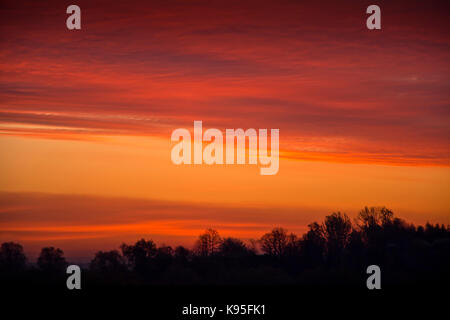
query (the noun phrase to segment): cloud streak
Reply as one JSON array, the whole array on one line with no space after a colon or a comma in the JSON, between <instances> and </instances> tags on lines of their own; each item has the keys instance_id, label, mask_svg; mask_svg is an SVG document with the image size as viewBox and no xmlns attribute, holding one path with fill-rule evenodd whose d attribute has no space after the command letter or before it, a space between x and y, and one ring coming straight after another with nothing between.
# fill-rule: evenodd
<instances>
[{"instance_id":1,"label":"cloud streak","mask_svg":"<svg viewBox=\"0 0 450 320\"><path fill-rule=\"evenodd\" d=\"M282 133L281 147L288 152L308 152L314 144L333 155L337 149L348 154L371 154L359 160L371 162L370 158L382 158L386 162L424 164L449 165L450 89L450 40L445 1L383 3L383 31L370 33L364 27L364 4L327 2L320 6L289 1L187 3L176 1L99 2L79 1L83 12L83 30L69 33L64 26L65 11L61 2L44 2L6 1L1 16L2 32L0 92L0 123L9 125L0 129L0 134L42 135L42 130L33 130L32 125L48 126L44 137L70 138L77 134L117 134L166 136L169 131L179 126L188 126L197 118L214 127L278 127Z\"/></svg>"}]
</instances>

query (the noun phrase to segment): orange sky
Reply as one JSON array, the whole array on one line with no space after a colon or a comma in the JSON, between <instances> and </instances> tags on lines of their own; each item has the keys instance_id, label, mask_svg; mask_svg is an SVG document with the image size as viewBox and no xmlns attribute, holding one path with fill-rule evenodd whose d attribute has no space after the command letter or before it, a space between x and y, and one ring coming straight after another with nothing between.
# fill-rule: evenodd
<instances>
[{"instance_id":1,"label":"orange sky","mask_svg":"<svg viewBox=\"0 0 450 320\"><path fill-rule=\"evenodd\" d=\"M307 224L337 210L346 211L353 217L364 205L386 205L407 220L416 223L433 222L450 223L450 129L450 25L448 21L448 4L444 1L378 1L382 11L382 31L371 31L365 28L365 9L371 2L357 1L299 3L295 1L215 1L211 2L161 1L76 1L82 11L82 31L68 31L65 25L67 1L2 1L0 18L0 241L20 241L31 254L44 245L59 245L72 257L86 257L96 250L116 248L122 241L133 241L140 237L152 238L161 243L190 245L197 234L209 227L217 228L222 234L255 239L274 226L282 226L301 234ZM170 160L170 133L179 126L192 130L194 120L202 120L204 128L280 128L280 172L274 176L261 176L256 166L175 166Z\"/></svg>"}]
</instances>

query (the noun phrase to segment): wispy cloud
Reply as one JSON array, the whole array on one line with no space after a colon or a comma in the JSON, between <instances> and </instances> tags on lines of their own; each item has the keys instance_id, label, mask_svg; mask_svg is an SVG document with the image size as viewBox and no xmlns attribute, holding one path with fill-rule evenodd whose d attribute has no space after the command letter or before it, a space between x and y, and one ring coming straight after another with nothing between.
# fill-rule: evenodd
<instances>
[{"instance_id":1,"label":"wispy cloud","mask_svg":"<svg viewBox=\"0 0 450 320\"><path fill-rule=\"evenodd\" d=\"M204 2L165 1L101 2L79 1L83 14L83 29L79 32L67 32L64 23L64 4L58 1L32 3L21 1L5 1L1 15L2 39L0 85L0 133L62 139L87 139L83 135L103 134L148 135L167 136L173 128L190 126L193 120L200 119L212 127L279 127L282 133L281 146L292 157L299 153L310 153L312 149L325 153L322 159L346 161L354 155L355 161L372 162L374 158L386 163L424 165L449 165L450 135L450 40L445 1L433 1L433 5L422 1L383 3L383 28L381 32L368 32L364 24L365 4L325 2L320 5L290 1ZM318 158L313 152L308 158Z\"/></svg>"}]
</instances>

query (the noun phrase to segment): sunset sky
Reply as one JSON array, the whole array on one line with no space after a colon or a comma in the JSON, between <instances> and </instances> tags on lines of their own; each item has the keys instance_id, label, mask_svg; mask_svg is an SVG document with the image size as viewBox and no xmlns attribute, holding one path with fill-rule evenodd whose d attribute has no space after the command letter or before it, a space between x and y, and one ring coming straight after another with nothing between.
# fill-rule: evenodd
<instances>
[{"instance_id":1,"label":"sunset sky","mask_svg":"<svg viewBox=\"0 0 450 320\"><path fill-rule=\"evenodd\" d=\"M192 245L196 236L210 226L224 235L246 239L257 238L277 225L302 235L309 223L338 210L354 217L362 207L383 205L393 209L396 215L416 224L429 222L450 224L450 29L448 1L232 1L62 1L1 0L0 8L0 241L18 241L32 257L41 247L50 245L62 247L69 258L86 259L98 250L116 249L123 242L133 242L142 237L154 239L158 243ZM203 120L203 128L258 128L280 128L280 162L278 175L261 177L257 165L174 165L170 159L172 131L178 128L193 129L193 120ZM366 7L374 2L382 8L382 30L366 29ZM82 30L70 32L66 27L66 9L71 3L81 7Z\"/></svg>"}]
</instances>

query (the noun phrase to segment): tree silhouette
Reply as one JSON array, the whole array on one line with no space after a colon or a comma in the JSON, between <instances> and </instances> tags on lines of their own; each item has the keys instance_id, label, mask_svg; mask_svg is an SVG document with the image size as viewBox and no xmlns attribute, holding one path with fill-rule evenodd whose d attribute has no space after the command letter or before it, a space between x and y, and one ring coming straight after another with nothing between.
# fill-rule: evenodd
<instances>
[{"instance_id":1,"label":"tree silhouette","mask_svg":"<svg viewBox=\"0 0 450 320\"><path fill-rule=\"evenodd\" d=\"M174 257L175 261L176 261L183 264L187 263L190 260L192 253L190 250L182 246L177 246L174 251Z\"/></svg>"},{"instance_id":2,"label":"tree silhouette","mask_svg":"<svg viewBox=\"0 0 450 320\"><path fill-rule=\"evenodd\" d=\"M100 251L96 253L94 259L90 263L90 268L91 270L103 273L108 273L123 272L127 270L125 259L116 249L111 251Z\"/></svg>"},{"instance_id":3,"label":"tree silhouette","mask_svg":"<svg viewBox=\"0 0 450 320\"><path fill-rule=\"evenodd\" d=\"M292 233L290 233L287 239L287 243L285 248L284 253L286 256L291 257L299 256L301 252L302 242L298 237L298 236Z\"/></svg>"},{"instance_id":4,"label":"tree silhouette","mask_svg":"<svg viewBox=\"0 0 450 320\"><path fill-rule=\"evenodd\" d=\"M151 259L154 258L157 252L156 244L151 240L147 240L141 239L134 244L136 245L130 245L122 244L121 248L123 256L127 259L128 263L131 268L139 273L145 273L149 268L151 263Z\"/></svg>"},{"instance_id":5,"label":"tree silhouette","mask_svg":"<svg viewBox=\"0 0 450 320\"><path fill-rule=\"evenodd\" d=\"M350 265L356 268L360 267L361 265L366 264L365 257L365 245L360 231L353 230L350 235L347 247L348 253L348 261Z\"/></svg>"},{"instance_id":6,"label":"tree silhouette","mask_svg":"<svg viewBox=\"0 0 450 320\"><path fill-rule=\"evenodd\" d=\"M157 271L162 271L166 269L167 267L171 265L173 258L174 250L169 246L162 246L157 249L157 251L155 255L155 265L157 269Z\"/></svg>"},{"instance_id":7,"label":"tree silhouette","mask_svg":"<svg viewBox=\"0 0 450 320\"><path fill-rule=\"evenodd\" d=\"M360 211L356 219L357 225L365 232L370 232L379 228L387 224L392 222L393 218L393 212L385 207L366 207Z\"/></svg>"},{"instance_id":8,"label":"tree silhouette","mask_svg":"<svg viewBox=\"0 0 450 320\"><path fill-rule=\"evenodd\" d=\"M194 250L198 255L203 256L211 256L215 254L218 250L220 245L222 242L222 240L219 234L216 230L212 229L207 229L204 233L200 235L195 245Z\"/></svg>"},{"instance_id":9,"label":"tree silhouette","mask_svg":"<svg viewBox=\"0 0 450 320\"><path fill-rule=\"evenodd\" d=\"M450 226L432 224L416 227L394 216L391 210L384 207L366 207L361 211L353 224L345 213L335 212L325 217L324 221L309 223L307 232L301 238L283 228L276 228L265 234L256 242L244 242L239 239L229 237L222 239L216 230L210 229L200 235L192 251L184 247L157 246L153 241L142 239L131 245L121 244L121 251L100 251L95 254L86 273L92 284L148 285L159 284L220 284L227 283L240 284L255 283L284 284L289 283L310 284L317 283L338 284L361 284L367 266L373 264L381 266L384 274L384 283L388 285L405 282L427 284L433 282L442 285L450 284ZM48 272L36 272L34 268L25 268L26 259L21 244L6 242L0 247L0 280L2 284L8 281L14 286L19 279L25 279L22 283L59 283L61 277L52 278L48 275L60 272L65 268L66 264L62 250L51 247L43 248L38 260L39 268ZM20 270L27 272L16 274ZM259 255L259 248L264 253Z\"/></svg>"},{"instance_id":10,"label":"tree silhouette","mask_svg":"<svg viewBox=\"0 0 450 320\"><path fill-rule=\"evenodd\" d=\"M23 248L20 244L12 242L6 242L2 244L0 250L0 270L4 272L13 272L20 271L24 269L26 264L26 257L24 253Z\"/></svg>"},{"instance_id":11,"label":"tree silhouette","mask_svg":"<svg viewBox=\"0 0 450 320\"><path fill-rule=\"evenodd\" d=\"M268 255L273 256L280 257L285 253L287 246L289 242L289 238L286 230L282 228L274 228L271 232L263 235L260 240L261 244L261 248L264 253Z\"/></svg>"},{"instance_id":12,"label":"tree silhouette","mask_svg":"<svg viewBox=\"0 0 450 320\"><path fill-rule=\"evenodd\" d=\"M349 241L352 229L352 225L350 220L347 215L337 212L325 217L325 220L323 224L323 234L326 240L327 248L327 256L329 263L337 263L347 245Z\"/></svg>"},{"instance_id":13,"label":"tree silhouette","mask_svg":"<svg viewBox=\"0 0 450 320\"><path fill-rule=\"evenodd\" d=\"M250 249L239 239L229 237L224 239L220 245L219 249L219 253L221 256L233 258L238 258L243 257L254 254L254 252Z\"/></svg>"},{"instance_id":14,"label":"tree silhouette","mask_svg":"<svg viewBox=\"0 0 450 320\"><path fill-rule=\"evenodd\" d=\"M308 267L313 267L321 264L324 258L326 246L326 239L324 235L323 227L319 224L316 221L308 225L309 231L302 237L301 246L301 253L304 264Z\"/></svg>"},{"instance_id":15,"label":"tree silhouette","mask_svg":"<svg viewBox=\"0 0 450 320\"><path fill-rule=\"evenodd\" d=\"M42 248L41 252L37 260L37 264L41 270L50 273L59 273L64 272L67 266L67 263L62 250L58 248L50 247Z\"/></svg>"}]
</instances>

